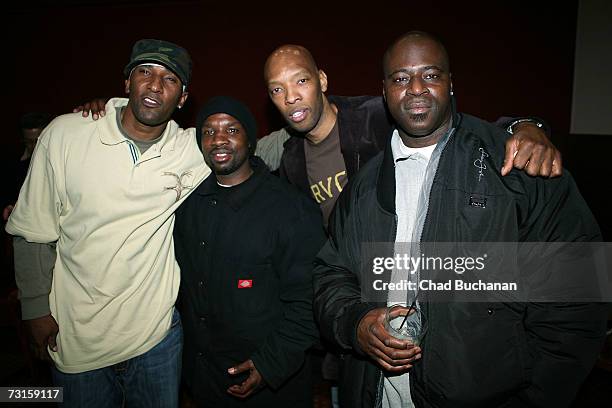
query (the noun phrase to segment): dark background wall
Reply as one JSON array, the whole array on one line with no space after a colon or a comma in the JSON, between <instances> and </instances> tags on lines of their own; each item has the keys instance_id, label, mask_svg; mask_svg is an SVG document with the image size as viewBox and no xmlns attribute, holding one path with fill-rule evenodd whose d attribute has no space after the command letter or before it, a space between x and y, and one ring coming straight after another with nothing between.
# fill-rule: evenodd
<instances>
[{"instance_id":1,"label":"dark background wall","mask_svg":"<svg viewBox=\"0 0 612 408\"><path fill-rule=\"evenodd\" d=\"M266 57L277 45L290 42L304 45L311 50L321 68L325 70L330 82L329 93L346 95L381 94L380 60L385 48L396 37L407 30L420 29L439 35L449 50L455 90L460 110L491 120L503 115L535 115L546 119L553 129L553 141L563 153L565 166L572 172L598 219L607 239L612 240L609 191L611 173L608 156L612 143L612 136L570 135L569 130L576 24L577 0L551 3L546 2L378 1L358 5L353 2L316 1L304 2L260 2L140 1L97 0L83 1L25 1L10 6L5 10L4 39L5 104L5 130L0 140L1 152L10 152L16 148L18 117L26 111L39 110L60 114L91 98L123 95L123 69L135 40L148 37L166 39L182 45L190 51L194 62L194 73L188 106L175 117L184 127L193 126L197 109L210 95L227 94L240 98L250 105L260 123L260 136L283 124L267 97L262 78L262 68Z\"/></svg>"}]
</instances>

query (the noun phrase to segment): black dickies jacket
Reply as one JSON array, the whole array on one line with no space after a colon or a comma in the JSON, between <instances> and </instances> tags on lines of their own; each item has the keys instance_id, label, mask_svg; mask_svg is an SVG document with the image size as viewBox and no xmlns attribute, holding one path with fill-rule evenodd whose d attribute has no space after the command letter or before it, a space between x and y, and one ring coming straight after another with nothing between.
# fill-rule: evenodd
<instances>
[{"instance_id":1,"label":"black dickies jacket","mask_svg":"<svg viewBox=\"0 0 612 408\"><path fill-rule=\"evenodd\" d=\"M215 407L234 406L268 406L311 405L310 372L303 369L304 353L319 337L312 317L312 273L314 257L325 240L318 207L303 194L268 172L267 167L258 157L251 158L254 173L246 182L227 190L218 186L214 174L205 180L177 211L174 236L176 256L181 268L181 287L179 301L184 327L183 374L199 405ZM243 382L245 375L235 379L227 374L227 369L251 358L268 386L242 402L225 391L231 384Z\"/></svg>"}]
</instances>

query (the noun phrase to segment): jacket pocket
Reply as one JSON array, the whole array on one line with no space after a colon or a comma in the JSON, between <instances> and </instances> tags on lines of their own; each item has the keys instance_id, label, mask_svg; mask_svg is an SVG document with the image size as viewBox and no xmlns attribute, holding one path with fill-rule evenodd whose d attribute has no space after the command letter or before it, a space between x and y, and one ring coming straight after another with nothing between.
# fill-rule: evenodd
<instances>
[{"instance_id":1,"label":"jacket pocket","mask_svg":"<svg viewBox=\"0 0 612 408\"><path fill-rule=\"evenodd\" d=\"M521 357L526 347L517 335L517 330L522 328L523 311L520 305L499 303L436 304L437 327L443 327L437 335L429 337L422 354L429 353L426 367L421 367L428 372L428 384L425 384L429 394L442 395L453 406L497 406L524 386L525 372Z\"/></svg>"},{"instance_id":2,"label":"jacket pocket","mask_svg":"<svg viewBox=\"0 0 612 408\"><path fill-rule=\"evenodd\" d=\"M490 241L515 241L518 235L517 218L515 198L508 194L487 194L467 191L463 189L457 189L446 187L443 192L444 198L444 214L447 232L455 237L455 242Z\"/></svg>"}]
</instances>

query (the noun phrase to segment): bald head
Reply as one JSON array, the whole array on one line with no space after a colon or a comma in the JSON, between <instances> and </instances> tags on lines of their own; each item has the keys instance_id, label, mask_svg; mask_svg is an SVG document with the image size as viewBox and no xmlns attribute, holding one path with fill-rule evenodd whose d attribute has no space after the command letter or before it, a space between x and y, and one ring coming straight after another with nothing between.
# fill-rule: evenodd
<instances>
[{"instance_id":1,"label":"bald head","mask_svg":"<svg viewBox=\"0 0 612 408\"><path fill-rule=\"evenodd\" d=\"M293 130L306 134L311 141L320 140L327 136L335 124L336 115L324 94L327 90L327 75L318 68L310 52L302 46L290 44L286 44L279 47L272 52L266 61L264 68L264 78L271 100Z\"/></svg>"},{"instance_id":2,"label":"bald head","mask_svg":"<svg viewBox=\"0 0 612 408\"><path fill-rule=\"evenodd\" d=\"M383 91L388 108L397 125L404 144L411 147L421 147L435 144L450 126L452 114L452 84L447 52L439 40L427 33L412 31L401 36L386 51L383 62Z\"/></svg>"},{"instance_id":3,"label":"bald head","mask_svg":"<svg viewBox=\"0 0 612 408\"><path fill-rule=\"evenodd\" d=\"M395 54L404 52L407 49L414 46L424 47L432 49L439 53L440 52L442 68L448 72L450 72L450 67L448 54L443 44L434 36L428 33L420 31L411 31L402 35L393 42L387 49L383 58L383 73L385 77L388 73L388 67L390 58Z\"/></svg>"},{"instance_id":4,"label":"bald head","mask_svg":"<svg viewBox=\"0 0 612 408\"><path fill-rule=\"evenodd\" d=\"M315 60L309 50L302 46L291 44L286 44L278 47L269 55L264 66L264 79L266 82L269 80L271 71L280 65L281 66L291 65L292 64L299 65L312 72L317 72L318 70Z\"/></svg>"}]
</instances>

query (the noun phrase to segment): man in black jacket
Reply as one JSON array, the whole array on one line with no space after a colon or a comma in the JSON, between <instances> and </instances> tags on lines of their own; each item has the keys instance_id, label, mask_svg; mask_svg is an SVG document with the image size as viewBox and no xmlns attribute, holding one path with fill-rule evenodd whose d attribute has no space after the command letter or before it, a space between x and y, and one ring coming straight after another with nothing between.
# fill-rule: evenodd
<instances>
[{"instance_id":1,"label":"man in black jacket","mask_svg":"<svg viewBox=\"0 0 612 408\"><path fill-rule=\"evenodd\" d=\"M596 241L601 239L599 228L568 172L556 179L530 178L523 172L513 171L506 177L498 177L504 151L504 138L499 129L475 117L454 113L452 85L447 54L441 43L426 33L409 32L394 42L385 54L383 92L390 112L396 122L396 128L388 138L384 152L370 161L351 182L340 197L330 230L330 238L318 255L314 281L315 293L314 307L322 335L345 350L340 391L341 405L348 407L474 407L568 406L597 358L605 331L605 308L599 304L581 303L425 302L422 314L429 330L420 346L391 337L384 329L385 302L371 302L362 296L362 289L370 284L361 273L367 257L363 250L363 243L388 242L550 242Z\"/></svg>"},{"instance_id":2,"label":"man in black jacket","mask_svg":"<svg viewBox=\"0 0 612 408\"><path fill-rule=\"evenodd\" d=\"M254 119L246 106L230 97L217 97L210 100L199 113L196 137L206 162L216 175L204 181L177 211L174 237L177 260L181 268L180 304L184 328L184 377L199 406L210 407L312 407L311 371L304 363L304 352L319 338L312 315L312 270L314 258L324 241L318 207L303 194L271 174L261 159L252 155L256 145L256 128Z\"/></svg>"}]
</instances>

